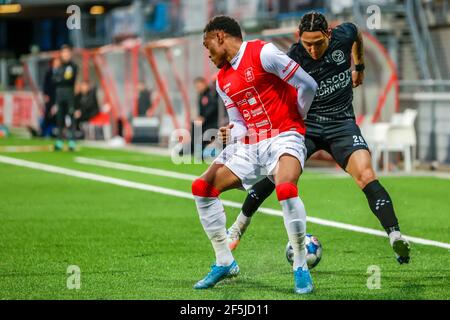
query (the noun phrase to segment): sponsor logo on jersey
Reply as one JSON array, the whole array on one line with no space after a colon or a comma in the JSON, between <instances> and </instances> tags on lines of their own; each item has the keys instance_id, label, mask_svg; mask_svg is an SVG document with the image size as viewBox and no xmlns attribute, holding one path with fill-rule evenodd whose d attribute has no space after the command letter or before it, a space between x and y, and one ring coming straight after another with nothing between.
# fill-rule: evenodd
<instances>
[{"instance_id":1,"label":"sponsor logo on jersey","mask_svg":"<svg viewBox=\"0 0 450 320\"><path fill-rule=\"evenodd\" d=\"M244 106L248 104L248 103L247 99L243 99L239 101L238 100L237 105L240 109L241 108L246 107Z\"/></svg>"},{"instance_id":2,"label":"sponsor logo on jersey","mask_svg":"<svg viewBox=\"0 0 450 320\"><path fill-rule=\"evenodd\" d=\"M264 113L264 111L262 107L261 107L251 110L251 115L254 116L258 116Z\"/></svg>"},{"instance_id":3,"label":"sponsor logo on jersey","mask_svg":"<svg viewBox=\"0 0 450 320\"><path fill-rule=\"evenodd\" d=\"M283 74L287 72L294 62L292 59L288 64L282 71Z\"/></svg>"},{"instance_id":4,"label":"sponsor logo on jersey","mask_svg":"<svg viewBox=\"0 0 450 320\"><path fill-rule=\"evenodd\" d=\"M266 119L265 119L261 121L256 123L257 124L255 124L257 128L258 128L269 125L270 124L268 120Z\"/></svg>"},{"instance_id":5,"label":"sponsor logo on jersey","mask_svg":"<svg viewBox=\"0 0 450 320\"><path fill-rule=\"evenodd\" d=\"M322 67L318 68L317 68L307 72L310 74L312 74L321 72L324 68Z\"/></svg>"},{"instance_id":6,"label":"sponsor logo on jersey","mask_svg":"<svg viewBox=\"0 0 450 320\"><path fill-rule=\"evenodd\" d=\"M249 121L251 118L250 112L247 110L243 110L243 116L246 121Z\"/></svg>"},{"instance_id":7,"label":"sponsor logo on jersey","mask_svg":"<svg viewBox=\"0 0 450 320\"><path fill-rule=\"evenodd\" d=\"M320 98L324 98L332 94L336 91L341 89L346 88L351 84L351 69L347 70L339 73L327 78L319 83L319 87L316 93L316 97L320 99Z\"/></svg>"}]
</instances>

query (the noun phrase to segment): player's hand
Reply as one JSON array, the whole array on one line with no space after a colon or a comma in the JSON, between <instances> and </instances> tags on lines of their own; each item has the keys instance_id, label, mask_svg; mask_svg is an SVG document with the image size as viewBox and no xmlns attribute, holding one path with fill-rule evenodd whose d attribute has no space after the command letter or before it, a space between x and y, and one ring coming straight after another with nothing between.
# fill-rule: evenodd
<instances>
[{"instance_id":1,"label":"player's hand","mask_svg":"<svg viewBox=\"0 0 450 320\"><path fill-rule=\"evenodd\" d=\"M353 88L355 88L362 84L363 84L364 76L364 71L352 71L352 83Z\"/></svg>"},{"instance_id":2,"label":"player's hand","mask_svg":"<svg viewBox=\"0 0 450 320\"><path fill-rule=\"evenodd\" d=\"M220 127L218 133L219 140L224 144L227 144L229 141L231 137L231 130L234 126L234 124L228 124L228 125L224 127Z\"/></svg>"}]
</instances>

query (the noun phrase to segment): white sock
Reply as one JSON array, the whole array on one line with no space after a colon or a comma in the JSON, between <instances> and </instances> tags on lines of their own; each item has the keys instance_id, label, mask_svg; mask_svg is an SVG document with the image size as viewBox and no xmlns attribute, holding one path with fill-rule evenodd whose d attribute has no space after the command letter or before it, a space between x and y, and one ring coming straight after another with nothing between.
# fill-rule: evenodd
<instances>
[{"instance_id":1,"label":"white sock","mask_svg":"<svg viewBox=\"0 0 450 320\"><path fill-rule=\"evenodd\" d=\"M390 243L392 247L394 241L401 237L401 235L400 231L392 231L389 235Z\"/></svg>"},{"instance_id":2,"label":"white sock","mask_svg":"<svg viewBox=\"0 0 450 320\"><path fill-rule=\"evenodd\" d=\"M289 241L292 246L294 255L293 260L293 267L294 271L300 267L307 268L305 243L306 225L306 211L303 203L299 197L292 198L280 201L283 211L284 224L288 234Z\"/></svg>"},{"instance_id":3,"label":"white sock","mask_svg":"<svg viewBox=\"0 0 450 320\"><path fill-rule=\"evenodd\" d=\"M194 196L201 223L212 244L216 257L216 264L220 266L229 266L234 260L234 259L227 243L226 230L226 218L223 206L219 198Z\"/></svg>"},{"instance_id":4,"label":"white sock","mask_svg":"<svg viewBox=\"0 0 450 320\"><path fill-rule=\"evenodd\" d=\"M251 221L251 217L248 217L243 214L242 211L241 211L236 220L237 225L238 225L241 232L241 234L243 234L249 225Z\"/></svg>"},{"instance_id":5,"label":"white sock","mask_svg":"<svg viewBox=\"0 0 450 320\"><path fill-rule=\"evenodd\" d=\"M210 239L215 252L216 258L216 265L221 266L229 266L234 260L231 252L228 246L226 230L225 228L222 229L215 232L207 232L208 236Z\"/></svg>"}]
</instances>

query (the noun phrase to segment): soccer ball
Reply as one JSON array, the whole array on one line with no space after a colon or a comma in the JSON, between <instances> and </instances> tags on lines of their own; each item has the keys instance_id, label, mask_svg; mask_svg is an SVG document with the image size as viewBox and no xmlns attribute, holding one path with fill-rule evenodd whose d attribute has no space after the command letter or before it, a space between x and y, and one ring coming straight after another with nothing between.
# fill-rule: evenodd
<instances>
[{"instance_id":1,"label":"soccer ball","mask_svg":"<svg viewBox=\"0 0 450 320\"><path fill-rule=\"evenodd\" d=\"M308 233L305 237L306 256L307 264L309 269L313 269L320 262L322 255L322 246L318 239L314 236ZM293 249L289 241L286 246L286 257L289 263L293 266Z\"/></svg>"}]
</instances>

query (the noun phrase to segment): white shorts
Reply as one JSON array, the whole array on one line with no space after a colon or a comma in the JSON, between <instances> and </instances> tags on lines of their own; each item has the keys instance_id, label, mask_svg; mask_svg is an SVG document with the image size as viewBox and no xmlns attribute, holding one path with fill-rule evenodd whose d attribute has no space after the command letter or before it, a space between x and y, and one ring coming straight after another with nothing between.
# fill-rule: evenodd
<instances>
[{"instance_id":1,"label":"white shorts","mask_svg":"<svg viewBox=\"0 0 450 320\"><path fill-rule=\"evenodd\" d=\"M296 132L282 132L275 137L266 139L255 144L245 144L239 142L235 144L227 146L213 162L223 164L231 170L234 174L240 178L243 187L248 190L255 184L268 176L272 179L273 174L279 159L284 154L289 154L298 159L303 169L306 156L306 149L304 136Z\"/></svg>"}]
</instances>

